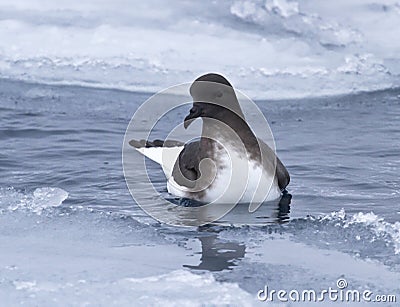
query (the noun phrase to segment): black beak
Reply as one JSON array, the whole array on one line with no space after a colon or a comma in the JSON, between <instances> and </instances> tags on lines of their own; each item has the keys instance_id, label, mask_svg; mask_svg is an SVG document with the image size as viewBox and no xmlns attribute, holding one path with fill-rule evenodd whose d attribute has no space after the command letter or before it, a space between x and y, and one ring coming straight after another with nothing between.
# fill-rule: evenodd
<instances>
[{"instance_id":1,"label":"black beak","mask_svg":"<svg viewBox=\"0 0 400 307\"><path fill-rule=\"evenodd\" d=\"M187 129L187 128L193 121L195 119L200 117L202 113L202 111L201 107L195 106L193 106L190 110L190 111L189 115L186 116L184 120L184 128Z\"/></svg>"}]
</instances>

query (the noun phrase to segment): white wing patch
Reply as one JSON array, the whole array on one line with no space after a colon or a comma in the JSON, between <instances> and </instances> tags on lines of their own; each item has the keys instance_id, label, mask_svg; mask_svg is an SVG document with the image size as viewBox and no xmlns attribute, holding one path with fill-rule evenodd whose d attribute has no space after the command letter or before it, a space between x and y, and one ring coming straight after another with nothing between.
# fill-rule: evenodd
<instances>
[{"instance_id":1,"label":"white wing patch","mask_svg":"<svg viewBox=\"0 0 400 307\"><path fill-rule=\"evenodd\" d=\"M161 165L165 174L166 178L169 179L172 175L173 168L177 159L178 159L180 152L183 150L184 146L176 146L174 147L140 147L135 149L148 158Z\"/></svg>"}]
</instances>

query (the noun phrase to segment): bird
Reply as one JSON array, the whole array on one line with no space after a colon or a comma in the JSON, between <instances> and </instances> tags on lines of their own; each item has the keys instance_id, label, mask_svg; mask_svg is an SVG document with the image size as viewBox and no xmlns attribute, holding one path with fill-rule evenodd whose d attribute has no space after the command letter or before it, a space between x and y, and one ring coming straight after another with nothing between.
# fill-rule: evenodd
<instances>
[{"instance_id":1,"label":"bird","mask_svg":"<svg viewBox=\"0 0 400 307\"><path fill-rule=\"evenodd\" d=\"M248 203L253 204L253 211L258 207L260 203L279 199L285 191L290 181L289 172L275 153L266 143L256 136L246 120L233 87L225 77L217 73L207 73L195 79L189 90L193 99L193 103L188 115L183 119L183 127L187 130L193 121L200 118L202 122L202 132L198 139L186 143L172 140L130 140L129 144L139 152L162 166L167 182L167 189L170 194L182 198L197 201L201 203Z\"/></svg>"}]
</instances>

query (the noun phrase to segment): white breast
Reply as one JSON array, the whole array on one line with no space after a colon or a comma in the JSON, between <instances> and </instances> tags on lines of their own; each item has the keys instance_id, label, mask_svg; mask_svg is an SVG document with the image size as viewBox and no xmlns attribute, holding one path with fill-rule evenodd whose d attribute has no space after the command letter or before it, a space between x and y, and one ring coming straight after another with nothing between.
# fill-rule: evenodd
<instances>
[{"instance_id":1,"label":"white breast","mask_svg":"<svg viewBox=\"0 0 400 307\"><path fill-rule=\"evenodd\" d=\"M170 193L182 197L193 198L200 201L208 203L214 202L219 203L259 203L278 199L281 195L275 175L267 173L263 167L247 157L238 153L232 148L226 147L227 151L215 149L218 154L217 159L217 171L215 179L207 189L202 193L191 193L189 188L180 186L174 181L172 176L168 181L167 188Z\"/></svg>"}]
</instances>

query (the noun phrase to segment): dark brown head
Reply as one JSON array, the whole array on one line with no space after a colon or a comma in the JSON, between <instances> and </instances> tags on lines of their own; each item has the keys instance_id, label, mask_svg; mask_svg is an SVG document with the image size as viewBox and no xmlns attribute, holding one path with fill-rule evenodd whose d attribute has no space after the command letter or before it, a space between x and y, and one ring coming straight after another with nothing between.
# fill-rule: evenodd
<instances>
[{"instance_id":1,"label":"dark brown head","mask_svg":"<svg viewBox=\"0 0 400 307\"><path fill-rule=\"evenodd\" d=\"M241 116L244 120L244 117L234 90L232 86L227 79L220 75L215 73L208 73L197 78L190 87L190 93L193 99L193 105L184 121L184 127L187 128L194 119L207 117L226 122L226 118L230 116Z\"/></svg>"}]
</instances>

